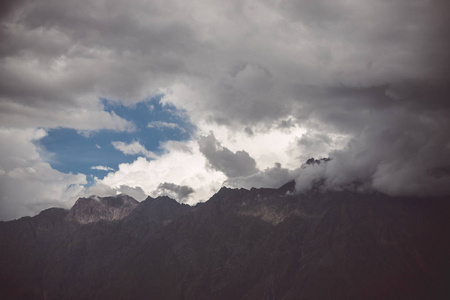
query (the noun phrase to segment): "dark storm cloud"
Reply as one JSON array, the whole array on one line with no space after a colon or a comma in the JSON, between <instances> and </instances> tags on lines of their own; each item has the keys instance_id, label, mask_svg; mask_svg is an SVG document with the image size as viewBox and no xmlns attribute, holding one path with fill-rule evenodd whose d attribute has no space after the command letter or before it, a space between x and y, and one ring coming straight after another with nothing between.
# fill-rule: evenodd
<instances>
[{"instance_id":1,"label":"dark storm cloud","mask_svg":"<svg viewBox=\"0 0 450 300\"><path fill-rule=\"evenodd\" d=\"M295 20L300 20L309 26L324 26L331 23L339 21L346 14L345 6L340 5L339 1L335 1L331 2L326 0L313 1L305 0L284 0L280 2L280 8L288 13L291 18Z\"/></svg>"},{"instance_id":2,"label":"dark storm cloud","mask_svg":"<svg viewBox=\"0 0 450 300\"><path fill-rule=\"evenodd\" d=\"M89 110L94 114L102 114L103 108L97 97L103 97L128 103L132 103L143 100L165 85L166 77L176 78L186 72L182 56L197 50L192 30L171 16L171 9L161 3L141 3L137 1L130 5L120 1L109 2L89 1L30 1L20 5L9 6L11 11L2 21L0 32L1 43L0 50L0 75L2 79L0 86L0 114L5 116L0 124L13 126L77 127L76 121ZM70 112L66 118L75 120L71 123L62 125L58 114ZM104 123L112 123L111 116ZM98 129L99 125L91 125L92 129ZM86 121L84 126L89 128L90 124ZM5 118L9 115L15 118Z\"/></svg>"},{"instance_id":3,"label":"dark storm cloud","mask_svg":"<svg viewBox=\"0 0 450 300\"><path fill-rule=\"evenodd\" d=\"M189 196L193 193L194 193L194 189L188 186L182 186L172 183L165 182L160 184L155 192L158 195L166 195L174 198L181 203L183 203L187 201Z\"/></svg>"},{"instance_id":4,"label":"dark storm cloud","mask_svg":"<svg viewBox=\"0 0 450 300\"><path fill-rule=\"evenodd\" d=\"M201 152L207 159L212 168L222 172L229 177L233 178L234 177L248 176L257 172L256 163L254 159L245 151L238 151L234 153L220 144L216 139L213 133L208 134L210 135L202 137L198 142Z\"/></svg>"},{"instance_id":5,"label":"dark storm cloud","mask_svg":"<svg viewBox=\"0 0 450 300\"><path fill-rule=\"evenodd\" d=\"M380 113L366 114L364 122L353 120L355 128L359 128L344 149L332 151L329 155L334 159L324 165L309 167L300 171L297 180L297 189L301 191L310 187L312 182L323 179L327 188L357 188L361 190L374 189L392 195L413 195L417 196L436 195L448 195L450 191L449 185L450 179L449 167L450 163L449 155L450 145L450 138L448 113L428 112L424 111L420 113L408 110L404 107L396 107ZM316 141L303 138L299 140L299 145Z\"/></svg>"},{"instance_id":6,"label":"dark storm cloud","mask_svg":"<svg viewBox=\"0 0 450 300\"><path fill-rule=\"evenodd\" d=\"M349 184L350 180L370 183L375 189L394 195L442 195L450 193L450 189L446 183L450 182L450 173L439 171L448 169L450 162L448 154L449 150L450 133L446 128L450 125L448 119L435 114L423 114L419 115L398 109L384 114L371 119L361 132L351 140L347 148L342 151L337 151L331 154L335 158L326 174L330 184L335 185Z\"/></svg>"},{"instance_id":7,"label":"dark storm cloud","mask_svg":"<svg viewBox=\"0 0 450 300\"><path fill-rule=\"evenodd\" d=\"M322 120L327 117L333 119L343 131L356 129L350 121L345 124L348 110L352 111L353 119L359 118L364 119L364 113L381 113L389 107L408 105L413 99L403 99L402 103L395 103L385 93L408 86L435 84L434 88L441 89L447 85L449 79L442 76L447 73L449 60L447 32L449 28L447 19L442 12L443 1L380 1L369 3L353 1L321 1L312 3L308 1L284 1L278 6L268 3L269 8L290 20L284 31L279 28L247 27L255 30L243 48L238 44L230 46L236 61L230 61L229 71L223 73L217 72L210 78L212 82L206 85L205 102L201 102L201 110L211 114L211 119L219 123L230 125L234 123L268 125L293 113L302 122L318 117ZM265 49L258 49L259 44L265 36L273 38L265 40ZM232 17L239 22L243 17L241 11ZM425 108L429 106L428 100L419 100ZM315 26L320 23L331 24L333 26Z\"/></svg>"},{"instance_id":8,"label":"dark storm cloud","mask_svg":"<svg viewBox=\"0 0 450 300\"><path fill-rule=\"evenodd\" d=\"M5 0L0 2L0 18L2 18L6 17L18 7L22 5L24 4L22 3L29 2L26 0L17 0L19 1L11 0Z\"/></svg>"},{"instance_id":9,"label":"dark storm cloud","mask_svg":"<svg viewBox=\"0 0 450 300\"><path fill-rule=\"evenodd\" d=\"M400 85L407 85L439 79L448 69L448 38L449 27L443 10L449 5L442 1L405 1L366 3L351 1L283 1L279 3L244 1L225 6L213 2L208 7L184 6L172 1L134 1L129 2L71 1L34 1L22 6L15 4L16 18L6 18L2 29L5 48L4 57L37 61L36 67L24 66L2 64L0 70L2 78L11 78L2 82L3 101L13 101L28 106L51 109L49 102L58 103L63 107L77 108L87 103L80 96L108 97L125 102L139 101L159 89L182 83L199 93L197 108L213 121L230 126L239 123L248 126L253 124L272 125L292 114L308 119L312 113L321 114L321 110L339 106L343 109L382 109L383 98L376 103L365 100L349 101L341 89L355 90L352 98L374 97L372 87L381 89L386 86L395 89ZM53 63L59 70L53 81L45 75ZM250 14L251 5L263 8ZM199 17L216 14L215 20ZM270 23L272 15L278 19L278 23ZM229 21L236 26L222 26ZM336 113L332 118L339 119L342 115ZM186 12L190 12L197 18L190 18Z\"/></svg>"},{"instance_id":10,"label":"dark storm cloud","mask_svg":"<svg viewBox=\"0 0 450 300\"><path fill-rule=\"evenodd\" d=\"M319 133L309 132L302 135L297 141L297 146L301 149L303 156L309 157L318 156L322 157L328 155L329 149L333 148L333 140L328 135L324 133Z\"/></svg>"}]
</instances>

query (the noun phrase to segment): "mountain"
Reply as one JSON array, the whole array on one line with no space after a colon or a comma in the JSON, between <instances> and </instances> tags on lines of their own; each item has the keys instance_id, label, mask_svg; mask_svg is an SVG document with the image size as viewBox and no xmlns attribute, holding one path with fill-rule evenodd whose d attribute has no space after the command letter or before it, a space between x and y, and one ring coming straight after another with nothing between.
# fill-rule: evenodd
<instances>
[{"instance_id":1,"label":"mountain","mask_svg":"<svg viewBox=\"0 0 450 300\"><path fill-rule=\"evenodd\" d=\"M85 224L101 220L109 220L109 221L122 219L131 213L138 204L139 202L131 197L126 195L119 195L115 197L102 197L92 196L88 198L82 198L78 199L67 215L67 220L78 222L78 223Z\"/></svg>"},{"instance_id":2,"label":"mountain","mask_svg":"<svg viewBox=\"0 0 450 300\"><path fill-rule=\"evenodd\" d=\"M367 194L344 191L322 192L318 188L302 194L294 194L295 183L291 182L278 189L235 189L223 188L208 201L191 207L166 197L149 198L139 203L127 196L79 199L70 211L54 208L46 210L34 217L27 217L14 221L0 223L0 299L267 299L447 299L450 291L450 249L449 220L450 202L443 198L394 198L375 193Z\"/></svg>"}]
</instances>

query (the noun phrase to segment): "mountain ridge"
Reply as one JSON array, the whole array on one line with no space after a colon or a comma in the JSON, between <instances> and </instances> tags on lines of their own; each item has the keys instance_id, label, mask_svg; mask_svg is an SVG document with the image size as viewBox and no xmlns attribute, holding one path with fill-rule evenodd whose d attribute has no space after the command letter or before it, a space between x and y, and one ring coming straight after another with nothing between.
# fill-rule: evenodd
<instances>
[{"instance_id":1,"label":"mountain ridge","mask_svg":"<svg viewBox=\"0 0 450 300\"><path fill-rule=\"evenodd\" d=\"M129 214L120 219L100 219L94 222L80 223L68 219L69 211L49 208L38 215L0 224L0 296L5 299L147 299L150 295L158 299L447 299L450 263L447 253L450 249L448 212L450 204L442 198L431 198L427 201L410 198L394 198L377 194L364 194L345 191L325 192L314 190L301 194L292 194L295 183L291 182L278 189L235 189L223 188L206 202L193 206L179 203L168 197L149 198L137 204Z\"/></svg>"},{"instance_id":2,"label":"mountain ridge","mask_svg":"<svg viewBox=\"0 0 450 300\"><path fill-rule=\"evenodd\" d=\"M132 212L139 202L133 198L127 195L121 194L121 195L106 197L91 196L87 198L79 198L68 212L67 219L70 221L74 221L83 224L89 223L101 220L118 220L122 219Z\"/></svg>"}]
</instances>

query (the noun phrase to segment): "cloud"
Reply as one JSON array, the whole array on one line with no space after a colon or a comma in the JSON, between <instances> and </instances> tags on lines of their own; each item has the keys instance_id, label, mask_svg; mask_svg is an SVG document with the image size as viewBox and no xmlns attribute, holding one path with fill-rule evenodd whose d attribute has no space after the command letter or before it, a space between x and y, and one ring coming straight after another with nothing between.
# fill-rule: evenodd
<instances>
[{"instance_id":1,"label":"cloud","mask_svg":"<svg viewBox=\"0 0 450 300\"><path fill-rule=\"evenodd\" d=\"M350 141L345 149L331 153L334 159L329 163L325 173L329 185L344 185L353 182L363 182L368 184L376 190L392 195L446 195L450 193L450 189L445 182L449 182L450 178L449 168L450 164L448 143L450 136L448 131L439 129L450 125L448 120L434 113L430 115L424 114L419 118L415 113L402 111L394 111L368 119L368 123L362 131Z\"/></svg>"},{"instance_id":2,"label":"cloud","mask_svg":"<svg viewBox=\"0 0 450 300\"><path fill-rule=\"evenodd\" d=\"M113 188L97 181L97 183L92 186L88 188L83 190L79 195L79 197L88 197L92 195L100 196L101 197L105 197L114 195L125 194L130 196L139 201L142 201L148 197L143 190L139 187L132 187L125 185L121 185L117 187Z\"/></svg>"},{"instance_id":3,"label":"cloud","mask_svg":"<svg viewBox=\"0 0 450 300\"><path fill-rule=\"evenodd\" d=\"M178 124L169 122L159 121L152 121L148 123L147 127L150 128L165 129L163 128L177 129L183 132L185 132L185 129L179 126Z\"/></svg>"},{"instance_id":4,"label":"cloud","mask_svg":"<svg viewBox=\"0 0 450 300\"><path fill-rule=\"evenodd\" d=\"M238 151L234 153L222 146L216 139L211 131L208 136L201 137L198 141L201 153L206 157L210 166L215 169L224 173L229 177L234 177L247 176L257 172L256 163L254 159L245 151Z\"/></svg>"},{"instance_id":5,"label":"cloud","mask_svg":"<svg viewBox=\"0 0 450 300\"><path fill-rule=\"evenodd\" d=\"M361 87L375 87L388 83L392 86L398 86L407 81L437 80L437 75L445 64L448 68L449 56L441 51L444 40L440 36L447 28L444 16L435 10L439 1L431 1L417 6L408 1L365 3L355 1L319 2L311 5L308 1L283 1L278 5L273 2L256 3L250 0L234 11L231 7L229 24L219 16L214 22L223 22L230 26L219 27L220 37L214 40L213 45L229 47L223 56L216 56L206 80L192 80L168 90L167 100L187 108L189 112L197 116L209 114L211 119L224 124L253 125L284 118L288 114L295 114L296 118L309 119L328 105L340 106L344 109L353 107L370 109L382 101L365 97L363 88L359 97L337 97L329 88L342 86L357 90ZM205 24L215 28L213 22ZM257 49L261 44L265 45L264 49ZM432 31L438 35L429 36ZM443 65L435 64L439 60ZM410 24L415 24L414 31ZM222 64L228 63L228 68Z\"/></svg>"},{"instance_id":6,"label":"cloud","mask_svg":"<svg viewBox=\"0 0 450 300\"><path fill-rule=\"evenodd\" d=\"M162 195L166 195L182 203L186 202L191 194L194 193L194 189L186 185L182 186L171 183L165 182L160 184L159 185L156 191L154 191L153 195L157 196Z\"/></svg>"},{"instance_id":7,"label":"cloud","mask_svg":"<svg viewBox=\"0 0 450 300\"><path fill-rule=\"evenodd\" d=\"M194 141L190 141L185 143L183 147L179 147L179 143L168 142L162 145L164 153L155 160L148 160L141 156L131 163L122 163L116 172L111 172L104 178L98 181L97 184L117 188L123 185L139 187L147 194L150 195L157 191L161 183L165 182L181 186L189 186L195 191L189 194L187 203L192 204L202 201L206 201L216 192L221 188L226 176L221 172L214 170L205 168L206 162L205 158L199 150L198 144Z\"/></svg>"},{"instance_id":8,"label":"cloud","mask_svg":"<svg viewBox=\"0 0 450 300\"><path fill-rule=\"evenodd\" d=\"M156 160L138 159L104 179L111 187L118 188L122 179L128 186L141 186L146 193L156 190L160 183L166 182L194 187L191 199L203 198L226 180L236 186L277 182L264 179L272 172L291 176L308 157L332 156L333 160L328 164L305 169L301 178L306 186L317 178L326 178L327 187L336 187L364 181L364 185L393 195L448 194L449 143L450 93L450 48L448 15L449 2L440 0L422 1L399 0L361 1L264 1L248 0L183 2L170 0L138 0L107 2L96 0L5 1L0 10L0 128L19 132L13 143L26 145L29 152L17 148L21 160L1 159L0 172L3 176L15 168L22 168L22 159L32 166L50 157L32 146L30 132L39 132L39 128L71 128L87 134L104 129L127 132L136 130L135 123L106 110L99 98L104 98L126 105L132 105L155 95L162 95L162 102L172 104L184 111L199 129L199 135L158 158L137 142L117 144L124 151ZM176 170L168 156L182 165L186 163L193 169L183 171L182 180L171 174L160 178L151 176L156 183L148 184L138 178L138 174L153 174L147 168L154 167L165 174L163 162L171 172ZM49 166L49 173L71 179L77 189L83 175L56 173ZM192 185L187 178L193 174L216 177L201 184L195 177ZM172 122L150 123L157 128L175 128ZM191 164L198 161L203 169L206 162L214 169L201 170ZM10 137L2 136L1 144L8 144ZM284 167L274 168L276 161ZM197 138L203 151L198 150Z\"/></svg>"},{"instance_id":9,"label":"cloud","mask_svg":"<svg viewBox=\"0 0 450 300\"><path fill-rule=\"evenodd\" d=\"M249 189L253 187L258 188L264 187L265 188L278 188L287 183L297 178L298 176L298 170L290 170L286 168L282 168L281 163L276 163L274 167L263 170L249 176L233 178L229 178L225 183L225 185L233 187L243 187Z\"/></svg>"},{"instance_id":10,"label":"cloud","mask_svg":"<svg viewBox=\"0 0 450 300\"><path fill-rule=\"evenodd\" d=\"M46 135L45 130L40 129L36 130L32 129L0 129L0 139L3 141L0 144L0 168L0 220L7 220L13 219L27 215L34 215L38 213L42 210L53 206L69 208L77 198L78 193L83 190L83 185L87 183L85 175L79 174L66 174L53 169L50 165L41 158L41 150L36 146L35 142Z\"/></svg>"},{"instance_id":11,"label":"cloud","mask_svg":"<svg viewBox=\"0 0 450 300\"><path fill-rule=\"evenodd\" d=\"M90 168L94 170L107 171L114 171L114 169L106 166L102 166L100 165L98 166L93 166Z\"/></svg>"},{"instance_id":12,"label":"cloud","mask_svg":"<svg viewBox=\"0 0 450 300\"><path fill-rule=\"evenodd\" d=\"M114 148L122 152L126 155L143 155L148 158L153 159L157 158L157 157L153 152L149 151L142 145L137 141L128 144L124 142L118 141L113 141L112 144Z\"/></svg>"},{"instance_id":13,"label":"cloud","mask_svg":"<svg viewBox=\"0 0 450 300\"><path fill-rule=\"evenodd\" d=\"M332 160L325 164L311 166L300 172L297 181L297 190L302 191L311 186L314 181L323 179L327 188L356 188L360 190L376 190L390 195L427 196L432 195L441 196L450 194L450 189L446 183L450 181L450 161L448 157L450 134L444 130L438 130L442 126L448 126L448 120L440 119L439 114L433 113L433 117L424 115L419 119L414 112L400 111L388 111L381 115L368 117L360 132L350 140L345 148L329 152Z\"/></svg>"},{"instance_id":14,"label":"cloud","mask_svg":"<svg viewBox=\"0 0 450 300\"><path fill-rule=\"evenodd\" d=\"M224 124L254 125L281 119L295 111L307 116L319 107L327 88L342 85L351 87L372 86L388 83L397 86L407 80L434 80L448 70L448 42L445 38L448 27L444 10L448 5L443 1L429 1L418 4L407 0L364 3L357 1L280 1L234 1L229 5L200 1L198 5L188 5L173 1L145 1L135 0L125 4L121 0L107 5L100 1L67 1L62 4L55 1L17 3L6 7L20 17L3 17L3 58L1 68L2 78L9 78L1 87L5 104L18 103L24 107L18 109L16 119L25 114L21 110L26 108L40 121L58 119L56 112L67 107L79 112L99 96L129 103L134 103L162 91L167 91L166 99L187 110L196 119L209 119ZM44 111L49 111L47 117L39 116ZM105 11L122 12L110 15Z\"/></svg>"}]
</instances>

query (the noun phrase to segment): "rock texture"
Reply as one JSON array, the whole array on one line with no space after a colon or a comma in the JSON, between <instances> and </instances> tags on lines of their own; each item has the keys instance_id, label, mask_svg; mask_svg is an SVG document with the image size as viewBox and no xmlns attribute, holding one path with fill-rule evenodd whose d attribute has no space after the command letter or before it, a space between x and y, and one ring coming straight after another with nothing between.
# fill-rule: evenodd
<instances>
[{"instance_id":1,"label":"rock texture","mask_svg":"<svg viewBox=\"0 0 450 300\"><path fill-rule=\"evenodd\" d=\"M102 220L106 220L110 221L115 220L120 220L127 216L132 212L139 202L127 195L120 195L112 197L102 197L92 196L88 198L82 198L78 199L67 215L67 220L85 224Z\"/></svg>"},{"instance_id":2,"label":"rock texture","mask_svg":"<svg viewBox=\"0 0 450 300\"><path fill-rule=\"evenodd\" d=\"M106 218L103 210L89 200L80 200L71 210L49 209L34 217L0 223L0 299L259 299L448 299L450 283L450 272L449 200L440 198L428 199L392 198L378 194L363 194L347 192L322 192L315 190L299 195L292 195L293 182L278 189L222 189L208 201L192 208L167 197L149 198L139 204L124 218ZM92 211L75 207L89 201Z\"/></svg>"}]
</instances>

